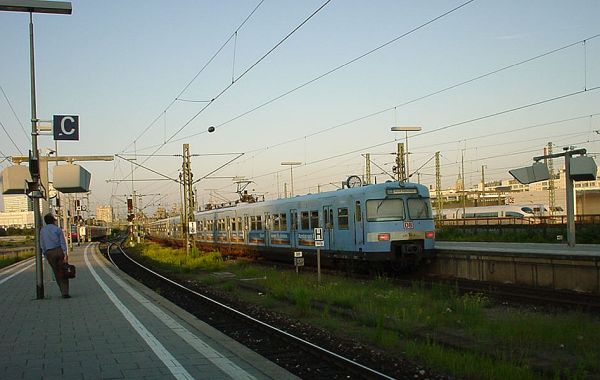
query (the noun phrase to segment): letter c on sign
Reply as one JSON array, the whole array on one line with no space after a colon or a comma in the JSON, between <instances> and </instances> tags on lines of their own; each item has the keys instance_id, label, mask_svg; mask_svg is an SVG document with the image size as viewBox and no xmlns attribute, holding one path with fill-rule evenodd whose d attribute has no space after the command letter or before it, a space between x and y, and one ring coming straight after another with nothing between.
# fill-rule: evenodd
<instances>
[{"instance_id":1,"label":"letter c on sign","mask_svg":"<svg viewBox=\"0 0 600 380\"><path fill-rule=\"evenodd\" d=\"M62 118L60 125L62 134L67 135L71 135L75 133L76 129L72 126L67 130L65 123L66 121L70 121L71 125L76 122L74 118L70 116L67 116Z\"/></svg>"}]
</instances>

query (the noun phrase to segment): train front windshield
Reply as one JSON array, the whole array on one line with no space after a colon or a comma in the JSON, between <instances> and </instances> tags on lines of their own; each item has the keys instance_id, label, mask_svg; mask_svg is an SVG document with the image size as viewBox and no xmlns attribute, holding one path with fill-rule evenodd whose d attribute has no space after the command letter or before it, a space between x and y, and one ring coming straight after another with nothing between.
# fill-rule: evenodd
<instances>
[{"instance_id":1,"label":"train front windshield","mask_svg":"<svg viewBox=\"0 0 600 380\"><path fill-rule=\"evenodd\" d=\"M405 200L396 198L385 198L387 199L368 200L366 204L367 220L371 222L378 221L387 221L404 220L407 216L405 210ZM408 216L412 219L432 219L432 212L427 200L420 198L411 198L406 200L408 207Z\"/></svg>"}]
</instances>

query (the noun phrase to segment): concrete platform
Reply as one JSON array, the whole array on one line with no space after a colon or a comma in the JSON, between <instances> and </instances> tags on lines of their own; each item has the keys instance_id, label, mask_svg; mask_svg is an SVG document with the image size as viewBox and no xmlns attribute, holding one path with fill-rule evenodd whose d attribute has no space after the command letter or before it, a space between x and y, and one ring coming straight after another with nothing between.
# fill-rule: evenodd
<instances>
[{"instance_id":1,"label":"concrete platform","mask_svg":"<svg viewBox=\"0 0 600 380\"><path fill-rule=\"evenodd\" d=\"M431 273L442 276L473 280L524 285L534 287L540 287L589 293L600 294L600 245L578 245L572 247L562 244L489 243L483 242L436 242L436 257L427 269Z\"/></svg>"},{"instance_id":2,"label":"concrete platform","mask_svg":"<svg viewBox=\"0 0 600 380\"><path fill-rule=\"evenodd\" d=\"M113 268L98 251L94 243L75 248L69 261L77 267L77 277L70 282L71 299L62 299L57 284L45 273L45 299L36 300L35 267L31 259L0 271L0 321L0 379L163 379L167 378L188 379L296 379L293 375L229 338Z\"/></svg>"},{"instance_id":3,"label":"concrete platform","mask_svg":"<svg viewBox=\"0 0 600 380\"><path fill-rule=\"evenodd\" d=\"M436 241L435 246L436 251L441 253L452 252L485 252L497 254L515 254L526 255L530 257L537 257L541 256L570 258L577 257L587 258L594 257L600 258L600 245L592 244L580 244L570 247L566 244L532 243L512 243L490 242L458 242Z\"/></svg>"}]
</instances>

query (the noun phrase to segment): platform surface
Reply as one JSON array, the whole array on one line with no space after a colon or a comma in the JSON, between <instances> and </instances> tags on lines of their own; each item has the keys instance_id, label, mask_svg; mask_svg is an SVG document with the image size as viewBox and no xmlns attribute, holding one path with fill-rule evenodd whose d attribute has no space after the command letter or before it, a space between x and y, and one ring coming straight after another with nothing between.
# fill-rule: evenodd
<instances>
[{"instance_id":1,"label":"platform surface","mask_svg":"<svg viewBox=\"0 0 600 380\"><path fill-rule=\"evenodd\" d=\"M295 379L293 375L217 331L115 269L98 251L94 243L75 247L69 261L77 267L77 277L70 282L71 299L62 299L57 285L52 279L50 267L44 264L44 299L36 300L35 263L30 259L0 271L0 354L0 379L281 379Z\"/></svg>"},{"instance_id":2,"label":"platform surface","mask_svg":"<svg viewBox=\"0 0 600 380\"><path fill-rule=\"evenodd\" d=\"M448 251L477 252L495 254L493 253L516 254L520 254L532 256L555 256L566 257L570 256L577 257L600 258L600 245L592 244L578 244L573 247L569 247L566 243L548 244L550 243L514 243L492 242L460 242L436 241L435 246L435 250Z\"/></svg>"}]
</instances>

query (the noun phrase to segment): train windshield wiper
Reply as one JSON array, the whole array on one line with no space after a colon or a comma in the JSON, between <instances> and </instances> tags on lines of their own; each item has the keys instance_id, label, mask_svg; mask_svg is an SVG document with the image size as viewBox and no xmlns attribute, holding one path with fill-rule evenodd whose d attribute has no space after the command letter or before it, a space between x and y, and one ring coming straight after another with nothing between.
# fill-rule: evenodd
<instances>
[{"instance_id":1,"label":"train windshield wiper","mask_svg":"<svg viewBox=\"0 0 600 380\"><path fill-rule=\"evenodd\" d=\"M376 209L376 212L378 215L379 211L380 208L387 199L387 197L383 199L382 199L380 203L378 205Z\"/></svg>"}]
</instances>

